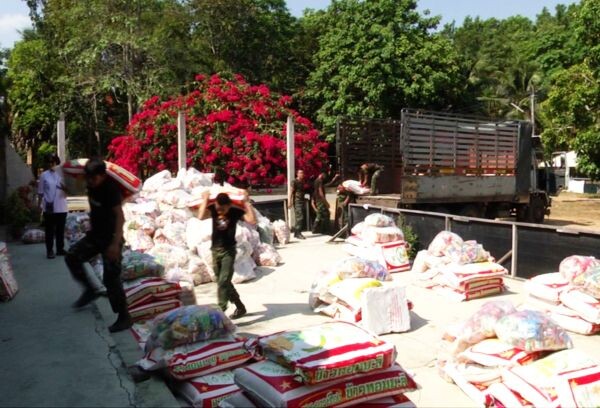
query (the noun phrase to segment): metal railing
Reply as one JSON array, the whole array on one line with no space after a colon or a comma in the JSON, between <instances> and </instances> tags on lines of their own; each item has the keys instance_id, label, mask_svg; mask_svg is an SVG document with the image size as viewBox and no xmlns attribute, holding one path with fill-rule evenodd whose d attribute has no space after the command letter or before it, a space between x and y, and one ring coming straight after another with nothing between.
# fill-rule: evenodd
<instances>
[{"instance_id":1,"label":"metal railing","mask_svg":"<svg viewBox=\"0 0 600 408\"><path fill-rule=\"evenodd\" d=\"M476 240L497 259L499 263L509 269L512 277L527 278L540 274L557 271L560 263L566 257L572 255L588 255L600 257L600 232L556 226L474 218L438 213L414 210L390 208L366 205L350 204L349 223L350 229L371 213L381 213L394 217L403 216L405 224L410 226L418 237L420 249L425 249L438 232L445 230L454 232L466 240Z\"/></svg>"}]
</instances>

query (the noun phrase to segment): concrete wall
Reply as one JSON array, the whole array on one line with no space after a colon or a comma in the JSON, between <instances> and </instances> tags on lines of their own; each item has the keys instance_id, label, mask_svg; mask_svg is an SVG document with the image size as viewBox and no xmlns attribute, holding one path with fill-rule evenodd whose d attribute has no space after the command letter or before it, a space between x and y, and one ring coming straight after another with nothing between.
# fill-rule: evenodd
<instances>
[{"instance_id":1,"label":"concrete wall","mask_svg":"<svg viewBox=\"0 0 600 408\"><path fill-rule=\"evenodd\" d=\"M34 178L30 168L22 159L18 154L14 148L6 138L4 137L6 153L7 188L6 186L7 195L9 195L20 186L26 185Z\"/></svg>"}]
</instances>

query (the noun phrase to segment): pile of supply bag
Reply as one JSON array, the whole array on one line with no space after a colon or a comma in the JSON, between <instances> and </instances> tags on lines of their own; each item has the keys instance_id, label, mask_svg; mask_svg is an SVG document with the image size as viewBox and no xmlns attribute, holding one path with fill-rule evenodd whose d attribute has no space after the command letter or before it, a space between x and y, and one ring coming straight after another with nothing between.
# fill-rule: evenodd
<instances>
[{"instance_id":1,"label":"pile of supply bag","mask_svg":"<svg viewBox=\"0 0 600 408\"><path fill-rule=\"evenodd\" d=\"M410 330L410 317L409 310L411 306L406 297L405 288L394 283L390 274L383 265L378 262L358 257L348 257L338 261L330 267L317 273L309 292L309 306L316 312L322 313L339 320L356 323L376 334L382 334L394 332L404 332Z\"/></svg>"},{"instance_id":2,"label":"pile of supply bag","mask_svg":"<svg viewBox=\"0 0 600 408\"><path fill-rule=\"evenodd\" d=\"M427 250L419 251L413 263L412 271L415 275L417 284L435 291L451 300L464 301L499 294L505 290L503 276L509 272L501 265L495 262L493 257L484 249L482 245L472 240L465 241L457 234L447 231L441 231L432 241Z\"/></svg>"},{"instance_id":3,"label":"pile of supply bag","mask_svg":"<svg viewBox=\"0 0 600 408\"><path fill-rule=\"evenodd\" d=\"M15 296L18 291L18 285L14 276L14 273L7 246L5 242L0 241L0 301L9 301Z\"/></svg>"},{"instance_id":4,"label":"pile of supply bag","mask_svg":"<svg viewBox=\"0 0 600 408\"><path fill-rule=\"evenodd\" d=\"M528 294L528 304L538 309L549 312L552 319L565 329L572 332L588 335L600 332L600 260L590 256L573 255L566 258L559 264L559 272L540 274L526 281L524 287Z\"/></svg>"},{"instance_id":5,"label":"pile of supply bag","mask_svg":"<svg viewBox=\"0 0 600 408\"><path fill-rule=\"evenodd\" d=\"M549 314L540 311L525 309L519 310L508 301L491 301L482 305L478 311L466 320L448 329L444 335L438 358L438 367L443 378L456 384L480 406L497 407L553 406L576 407L600 406L600 367L594 360L577 350L572 349L573 343L567 332L552 319Z\"/></svg>"},{"instance_id":6,"label":"pile of supply bag","mask_svg":"<svg viewBox=\"0 0 600 408\"><path fill-rule=\"evenodd\" d=\"M383 214L375 213L367 216L364 221L357 224L351 229L351 235L346 241L344 247L345 251L351 255L378 262L385 266L388 272L398 272L410 270L410 265L407 248L403 233L392 218Z\"/></svg>"},{"instance_id":7,"label":"pile of supply bag","mask_svg":"<svg viewBox=\"0 0 600 408\"><path fill-rule=\"evenodd\" d=\"M181 306L142 324L135 324L132 330L140 346L145 352L144 357L136 364L143 369L162 373L175 393L193 407L262 407L266 406L289 407L316 406L324 407L361 405L368 401L380 406L415 407L404 394L419 388L412 378L397 362L395 346L350 323L334 322L252 338L239 336L233 323L215 306Z\"/></svg>"},{"instance_id":8,"label":"pile of supply bag","mask_svg":"<svg viewBox=\"0 0 600 408\"><path fill-rule=\"evenodd\" d=\"M213 185L213 174L202 173L192 168L179 171L175 178L166 170L156 174L145 181L140 193L123 205L125 217L124 234L126 245L123 258L123 270L140 269L137 278L149 276L179 283L185 286L202 284L213 281L211 245L212 219L201 220L197 218L197 208L201 203L202 192L208 190L213 198L220 192L225 192L235 199L241 191L232 187ZM277 266L282 260L273 244L276 240L281 243L289 242L290 231L284 221L277 221L272 223L256 210L257 226L239 221L236 232L237 250L233 283L240 283L257 277L254 269L258 266ZM73 243L80 239L90 227L88 215L83 213L70 213L67 218L65 235L69 242ZM146 275L146 264L160 264L162 268L159 273L154 269ZM101 270L101 257L91 261L95 271ZM128 275L124 273L125 281Z\"/></svg>"},{"instance_id":9,"label":"pile of supply bag","mask_svg":"<svg viewBox=\"0 0 600 408\"><path fill-rule=\"evenodd\" d=\"M39 228L35 228L26 228L22 235L21 239L24 244L34 244L41 243L45 242L45 231Z\"/></svg>"}]
</instances>

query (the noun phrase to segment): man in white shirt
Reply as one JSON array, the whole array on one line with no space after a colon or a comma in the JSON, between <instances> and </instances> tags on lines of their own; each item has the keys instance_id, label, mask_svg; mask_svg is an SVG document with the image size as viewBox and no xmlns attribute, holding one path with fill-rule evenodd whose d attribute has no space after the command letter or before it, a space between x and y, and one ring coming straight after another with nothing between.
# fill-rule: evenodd
<instances>
[{"instance_id":1,"label":"man in white shirt","mask_svg":"<svg viewBox=\"0 0 600 408\"><path fill-rule=\"evenodd\" d=\"M64 249L64 233L67 211L67 197L63 180L61 169L56 167L61 164L59 157L55 155L50 158L45 171L41 174L38 185L38 193L41 202L45 228L45 240L48 260L56 257L53 250L55 237L56 243L57 255L64 256L66 253Z\"/></svg>"}]
</instances>

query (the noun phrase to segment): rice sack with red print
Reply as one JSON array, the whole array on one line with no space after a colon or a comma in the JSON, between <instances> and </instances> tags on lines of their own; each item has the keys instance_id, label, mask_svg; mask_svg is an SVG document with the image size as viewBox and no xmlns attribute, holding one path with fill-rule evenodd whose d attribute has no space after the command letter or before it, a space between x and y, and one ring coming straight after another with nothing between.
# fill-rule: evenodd
<instances>
[{"instance_id":1,"label":"rice sack with red print","mask_svg":"<svg viewBox=\"0 0 600 408\"><path fill-rule=\"evenodd\" d=\"M293 371L298 381L308 384L315 384L345 378L361 373L368 373L391 367L396 358L396 351L394 345L386 342L353 324L344 322L332 322L297 330L286 331L258 338L259 351L268 359L284 366Z\"/></svg>"},{"instance_id":2,"label":"rice sack with red print","mask_svg":"<svg viewBox=\"0 0 600 408\"><path fill-rule=\"evenodd\" d=\"M366 402L390 396L398 395L418 389L417 385L414 381L399 365L395 364L387 368L373 372L360 374L345 378L314 385L303 384L295 380L296 376L294 372L278 364L267 360L234 370L234 376L235 382L256 405L262 407L283 407L287 408L314 407L362 406Z\"/></svg>"},{"instance_id":3,"label":"rice sack with red print","mask_svg":"<svg viewBox=\"0 0 600 408\"><path fill-rule=\"evenodd\" d=\"M170 282L160 278L142 278L124 282L123 285L128 306L130 307L134 307L151 302L176 298L178 297L182 290L180 285L175 282Z\"/></svg>"},{"instance_id":4,"label":"rice sack with red print","mask_svg":"<svg viewBox=\"0 0 600 408\"><path fill-rule=\"evenodd\" d=\"M140 192L142 188L142 183L140 179L125 169L111 162L105 161L106 167L106 174L117 182L124 197L129 197ZM65 162L62 167L65 175L71 176L77 178L85 177L85 173L84 169L88 159L74 159ZM66 183L69 184L69 178L65 178Z\"/></svg>"},{"instance_id":5,"label":"rice sack with red print","mask_svg":"<svg viewBox=\"0 0 600 408\"><path fill-rule=\"evenodd\" d=\"M203 375L214 373L242 365L254 356L244 347L246 340L232 335L228 335L223 337L176 347L172 349L164 349L160 347L154 349L137 362L138 366L148 371L166 369L169 376L177 380L186 380Z\"/></svg>"},{"instance_id":6,"label":"rice sack with red print","mask_svg":"<svg viewBox=\"0 0 600 408\"><path fill-rule=\"evenodd\" d=\"M177 382L174 388L176 393L188 402L193 408L214 408L219 406L220 401L235 393L239 392L239 388L234 382L234 377L232 371L221 371L223 372L198 377L187 381Z\"/></svg>"}]
</instances>

